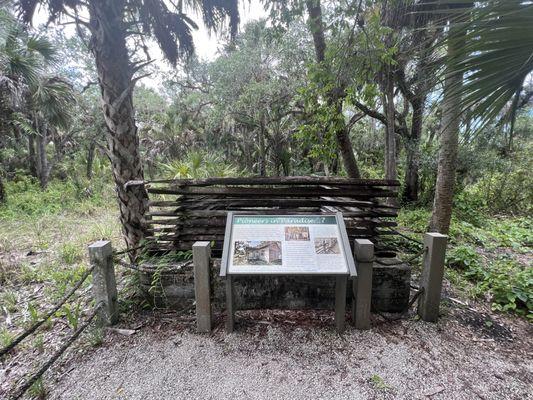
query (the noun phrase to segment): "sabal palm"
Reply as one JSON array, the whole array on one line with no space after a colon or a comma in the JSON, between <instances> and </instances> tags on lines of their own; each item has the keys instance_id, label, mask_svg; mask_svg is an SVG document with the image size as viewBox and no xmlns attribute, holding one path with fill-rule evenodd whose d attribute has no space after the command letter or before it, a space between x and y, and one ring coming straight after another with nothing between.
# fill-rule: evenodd
<instances>
[{"instance_id":1,"label":"sabal palm","mask_svg":"<svg viewBox=\"0 0 533 400\"><path fill-rule=\"evenodd\" d=\"M134 75L144 64L130 60L130 52L126 44L129 36L153 37L161 48L166 58L174 65L180 57L193 53L194 46L191 32L198 27L195 23L184 11L191 10L201 14L206 25L211 29L216 29L228 18L231 32L235 34L239 20L238 5L237 0L194 0L174 2L162 0L17 0L23 21L30 22L39 4L46 7L52 20L62 17L75 19L78 25L87 29L91 36L91 50L95 58L102 98L104 117L106 122L109 152L119 203L123 231L128 247L136 247L145 236L148 226L144 218L148 201L147 193L143 185L126 185L126 182L144 180L139 150L139 142L132 101L132 92L136 79ZM89 15L89 20L83 19L78 15Z\"/></svg>"},{"instance_id":2,"label":"sabal palm","mask_svg":"<svg viewBox=\"0 0 533 400\"><path fill-rule=\"evenodd\" d=\"M464 78L461 84L452 88L452 92L459 103L462 110L469 110L468 118L472 118L478 126L482 126L495 118L514 96L518 96L526 78L533 72L533 3L521 0L480 0L465 8L455 8L451 22L456 28L456 34L449 37L447 42L460 42L454 57L447 60L446 75L463 74ZM441 0L440 4L457 5L457 0Z\"/></svg>"}]
</instances>

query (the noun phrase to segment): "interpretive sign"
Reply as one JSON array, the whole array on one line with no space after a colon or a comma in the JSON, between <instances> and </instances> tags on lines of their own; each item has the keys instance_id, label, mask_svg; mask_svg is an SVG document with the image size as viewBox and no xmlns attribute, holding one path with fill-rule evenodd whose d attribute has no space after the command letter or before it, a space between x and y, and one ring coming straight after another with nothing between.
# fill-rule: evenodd
<instances>
[{"instance_id":1,"label":"interpretive sign","mask_svg":"<svg viewBox=\"0 0 533 400\"><path fill-rule=\"evenodd\" d=\"M286 275L301 274L324 275L348 275L355 276L355 267L341 213L320 215L249 215L229 213L227 223L223 254L221 275Z\"/></svg>"}]
</instances>

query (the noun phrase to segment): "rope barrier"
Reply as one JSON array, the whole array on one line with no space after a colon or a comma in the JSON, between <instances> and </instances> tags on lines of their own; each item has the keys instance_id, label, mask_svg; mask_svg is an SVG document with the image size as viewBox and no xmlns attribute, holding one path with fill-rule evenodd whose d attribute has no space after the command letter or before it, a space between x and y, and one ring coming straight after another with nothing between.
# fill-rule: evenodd
<instances>
[{"instance_id":1,"label":"rope barrier","mask_svg":"<svg viewBox=\"0 0 533 400\"><path fill-rule=\"evenodd\" d=\"M63 299L58 303L46 314L44 318L38 321L29 328L20 334L8 345L0 350L0 358L6 354L19 344L20 342L33 333L45 322L63 306L69 298L73 295L76 290L80 288L83 283L91 273L95 267L93 266L84 272L81 278L73 287L63 298Z\"/></svg>"},{"instance_id":2,"label":"rope barrier","mask_svg":"<svg viewBox=\"0 0 533 400\"><path fill-rule=\"evenodd\" d=\"M90 314L85 323L80 326L74 333L53 355L46 363L23 384L15 393L12 397L12 400L17 400L22 397L27 390L33 385L68 348L79 336L87 327L92 321L96 315L99 309L102 307L103 303L99 303Z\"/></svg>"},{"instance_id":3,"label":"rope barrier","mask_svg":"<svg viewBox=\"0 0 533 400\"><path fill-rule=\"evenodd\" d=\"M412 238L396 230L389 228L389 232L390 231L410 241L418 244L419 245L423 246L424 244L424 243L418 240Z\"/></svg>"},{"instance_id":4,"label":"rope barrier","mask_svg":"<svg viewBox=\"0 0 533 400\"><path fill-rule=\"evenodd\" d=\"M386 263L376 258L375 257L373 261L380 265L387 266L391 266L398 265L406 263L410 263L422 255L427 251L427 248L423 248L417 253L408 259L406 260L401 260L393 262L388 262Z\"/></svg>"},{"instance_id":5,"label":"rope barrier","mask_svg":"<svg viewBox=\"0 0 533 400\"><path fill-rule=\"evenodd\" d=\"M138 266L134 264L128 263L119 258L117 258L113 260L115 261L115 262L124 267L135 271L141 271L139 267Z\"/></svg>"}]
</instances>

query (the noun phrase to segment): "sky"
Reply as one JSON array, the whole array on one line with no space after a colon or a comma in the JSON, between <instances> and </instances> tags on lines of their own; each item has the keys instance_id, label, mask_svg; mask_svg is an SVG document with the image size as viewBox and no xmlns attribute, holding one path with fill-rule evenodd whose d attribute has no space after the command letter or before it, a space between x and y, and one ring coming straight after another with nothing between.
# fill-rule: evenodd
<instances>
[{"instance_id":1,"label":"sky","mask_svg":"<svg viewBox=\"0 0 533 400\"><path fill-rule=\"evenodd\" d=\"M196 54L201 60L215 60L225 40L213 33L209 33L207 29L203 24L201 16L197 15L189 15L197 24L200 29L193 31L193 36ZM256 20L267 17L268 13L263 7L260 0L239 0L240 22L240 30L247 23ZM156 61L154 63L160 72L171 72L174 68L164 60L162 53L154 40L148 40L147 43L149 50L150 57ZM157 90L161 88L161 74L155 73L142 79L140 83ZM49 16L46 9L40 7L35 14L33 24L36 27L46 25ZM62 24L66 36L76 35L75 25L71 24ZM88 18L83 11L80 15L83 17ZM74 60L72 64L77 64Z\"/></svg>"}]
</instances>

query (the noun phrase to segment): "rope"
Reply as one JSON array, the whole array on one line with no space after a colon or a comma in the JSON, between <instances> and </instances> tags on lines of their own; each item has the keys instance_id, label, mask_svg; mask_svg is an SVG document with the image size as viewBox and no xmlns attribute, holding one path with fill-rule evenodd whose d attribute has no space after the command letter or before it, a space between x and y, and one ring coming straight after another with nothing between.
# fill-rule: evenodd
<instances>
[{"instance_id":1,"label":"rope","mask_svg":"<svg viewBox=\"0 0 533 400\"><path fill-rule=\"evenodd\" d=\"M389 231L393 232L398 235L408 240L418 244L422 246L424 245L423 242L420 241L412 238L398 231L391 228L389 228Z\"/></svg>"},{"instance_id":2,"label":"rope","mask_svg":"<svg viewBox=\"0 0 533 400\"><path fill-rule=\"evenodd\" d=\"M140 269L137 265L128 263L119 258L114 259L115 262L124 267L135 271L140 271Z\"/></svg>"},{"instance_id":3,"label":"rope","mask_svg":"<svg viewBox=\"0 0 533 400\"><path fill-rule=\"evenodd\" d=\"M387 266L391 266L398 265L406 263L410 263L422 255L427 251L427 248L423 248L417 253L408 259L406 260L401 260L394 262L386 263L376 258L373 259L373 261L380 265Z\"/></svg>"},{"instance_id":4,"label":"rope","mask_svg":"<svg viewBox=\"0 0 533 400\"><path fill-rule=\"evenodd\" d=\"M394 318L389 317L384 314L380 312L378 312L378 316L379 315L384 319L389 322L392 322L397 321L404 318L407 314L409 310L418 298L419 296L423 294L425 288L421 288L421 289L417 291L409 302L407 308L398 316Z\"/></svg>"},{"instance_id":5,"label":"rope","mask_svg":"<svg viewBox=\"0 0 533 400\"><path fill-rule=\"evenodd\" d=\"M145 246L143 245L132 248L128 249L127 249L120 251L115 251L114 250L113 255L116 256L127 254L133 252L137 250L143 249Z\"/></svg>"},{"instance_id":6,"label":"rope","mask_svg":"<svg viewBox=\"0 0 533 400\"><path fill-rule=\"evenodd\" d=\"M23 340L31 334L33 333L45 322L61 308L66 302L83 283L87 278L94 268L94 266L84 272L81 279L80 279L60 302L55 305L45 316L45 317L20 334L8 345L0 350L0 358L9 352Z\"/></svg>"},{"instance_id":7,"label":"rope","mask_svg":"<svg viewBox=\"0 0 533 400\"><path fill-rule=\"evenodd\" d=\"M74 333L53 355L46 363L23 384L15 393L12 397L12 400L16 400L22 397L24 394L46 371L66 350L73 343L92 321L103 304L104 303L99 303L94 309L89 316L85 323L78 328Z\"/></svg>"}]
</instances>

